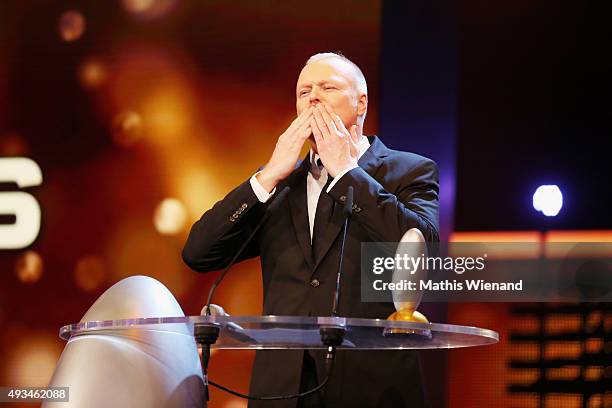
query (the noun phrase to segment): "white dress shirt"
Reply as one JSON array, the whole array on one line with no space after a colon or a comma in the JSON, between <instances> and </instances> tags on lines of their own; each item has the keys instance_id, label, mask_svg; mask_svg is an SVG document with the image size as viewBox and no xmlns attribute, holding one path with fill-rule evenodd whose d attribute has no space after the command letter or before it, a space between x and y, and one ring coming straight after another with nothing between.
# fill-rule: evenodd
<instances>
[{"instance_id":1,"label":"white dress shirt","mask_svg":"<svg viewBox=\"0 0 612 408\"><path fill-rule=\"evenodd\" d=\"M308 212L311 242L312 238L317 205L320 194L327 181L328 175L327 170L323 167L319 168L317 164L319 157L311 148L310 153L310 161L311 163L310 170L307 176L307 196ZM276 187L269 193L262 187L256 177L259 172L251 177L250 182L253 190L260 202L264 203L276 192ZM368 138L363 135L357 145L358 153L358 160L366 151L370 145ZM339 179L349 171L359 166L355 166L346 169L338 174L332 181L325 192L330 191Z\"/></svg>"}]
</instances>

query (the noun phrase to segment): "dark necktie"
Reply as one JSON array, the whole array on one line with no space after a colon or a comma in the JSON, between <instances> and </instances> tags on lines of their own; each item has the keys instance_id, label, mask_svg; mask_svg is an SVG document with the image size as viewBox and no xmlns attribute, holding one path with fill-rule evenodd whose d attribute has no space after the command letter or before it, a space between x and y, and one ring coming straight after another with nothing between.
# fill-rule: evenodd
<instances>
[{"instance_id":1,"label":"dark necktie","mask_svg":"<svg viewBox=\"0 0 612 408\"><path fill-rule=\"evenodd\" d=\"M322 247L325 235L333 210L334 200L326 191L333 179L329 174L327 180L320 194L317 204L313 229L312 245L313 255L315 262L322 256L323 249Z\"/></svg>"}]
</instances>

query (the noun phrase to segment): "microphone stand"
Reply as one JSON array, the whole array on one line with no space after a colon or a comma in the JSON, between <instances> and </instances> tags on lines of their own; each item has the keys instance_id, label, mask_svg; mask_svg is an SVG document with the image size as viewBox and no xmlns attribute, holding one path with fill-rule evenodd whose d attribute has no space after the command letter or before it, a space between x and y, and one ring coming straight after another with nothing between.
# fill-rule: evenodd
<instances>
[{"instance_id":1,"label":"microphone stand","mask_svg":"<svg viewBox=\"0 0 612 408\"><path fill-rule=\"evenodd\" d=\"M317 392L325 387L330 379L334 364L336 347L342 344L346 329L341 326L329 326L320 328L321 342L328 347L325 361L326 373L325 379L313 389L297 394L278 396L254 396L243 394L216 383L208 379L207 370L210 357L210 346L215 343L218 338L220 330L219 325L214 323L195 323L194 328L194 335L196 342L202 346L202 355L201 360L202 364L206 401L210 401L208 388L209 384L236 396L251 400L278 400L300 398ZM272 212L276 209L289 193L290 187L285 187L268 207L265 215L238 250L227 266L215 281L209 292L206 307L206 315L210 316L210 307L215 291L229 270ZM343 210L345 216L336 285L332 310L332 316L337 318L340 292L340 286L346 237L353 206L353 187L349 185Z\"/></svg>"},{"instance_id":2,"label":"microphone stand","mask_svg":"<svg viewBox=\"0 0 612 408\"><path fill-rule=\"evenodd\" d=\"M276 196L267 208L265 214L247 238L240 247L221 274L217 278L211 287L208 294L206 306L206 316L211 316L210 307L215 291L230 269L243 252L267 219L281 204L289 193L290 187L287 186ZM202 349L201 361L202 365L204 386L206 397L206 401L210 401L208 385L217 385L208 380L208 375L207 371L210 358L210 348L212 344L216 343L220 330L219 325L214 323L196 323L194 326L194 337L197 343L201 345Z\"/></svg>"},{"instance_id":3,"label":"microphone stand","mask_svg":"<svg viewBox=\"0 0 612 408\"><path fill-rule=\"evenodd\" d=\"M344 221L339 260L332 310L332 317L338 317L338 312L341 284L341 278L343 266L344 251L347 231L352 213L354 188L350 185L347 189L346 199L344 203L343 212L345 217ZM344 337L346 333L346 329L342 326L325 326L320 328L320 333L322 341L327 347L327 351L326 355L325 364L328 371L328 377L331 373L335 358L336 347L342 344Z\"/></svg>"},{"instance_id":4,"label":"microphone stand","mask_svg":"<svg viewBox=\"0 0 612 408\"><path fill-rule=\"evenodd\" d=\"M352 216L354 196L354 190L352 186L348 186L347 191L346 198L343 209L344 218L343 233L341 243L339 261L336 283L336 286L334 294L334 300L332 310L332 316L337 318L341 285L341 277L343 266L344 251L347 232L351 216Z\"/></svg>"},{"instance_id":5,"label":"microphone stand","mask_svg":"<svg viewBox=\"0 0 612 408\"><path fill-rule=\"evenodd\" d=\"M209 291L206 306L206 315L210 317L210 305L215 292L217 288L226 275L229 270L239 257L273 211L274 213L290 192L290 187L287 186L276 196L266 210L265 214L235 254L227 266L217 278Z\"/></svg>"}]
</instances>

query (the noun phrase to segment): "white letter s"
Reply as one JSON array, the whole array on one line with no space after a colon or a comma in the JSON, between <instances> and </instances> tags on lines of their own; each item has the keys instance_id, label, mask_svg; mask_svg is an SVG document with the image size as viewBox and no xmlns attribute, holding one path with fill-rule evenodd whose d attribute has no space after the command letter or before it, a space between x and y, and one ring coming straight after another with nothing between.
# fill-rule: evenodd
<instances>
[{"instance_id":1,"label":"white letter s","mask_svg":"<svg viewBox=\"0 0 612 408\"><path fill-rule=\"evenodd\" d=\"M0 225L0 249L20 249L29 246L38 236L40 229L41 210L38 202L31 194L23 192L0 192L0 214L14 214L16 218L15 223L10 225ZM42 173L40 168L32 159L21 157L13 157L11 158L0 158L0 183L14 182L21 188L36 186L42 184Z\"/></svg>"}]
</instances>

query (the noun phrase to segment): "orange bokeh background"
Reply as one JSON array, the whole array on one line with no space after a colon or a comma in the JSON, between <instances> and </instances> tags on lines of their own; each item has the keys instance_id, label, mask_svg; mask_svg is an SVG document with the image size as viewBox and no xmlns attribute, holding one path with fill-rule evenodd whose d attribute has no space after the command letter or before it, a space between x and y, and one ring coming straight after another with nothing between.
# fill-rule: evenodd
<instances>
[{"instance_id":1,"label":"orange bokeh background","mask_svg":"<svg viewBox=\"0 0 612 408\"><path fill-rule=\"evenodd\" d=\"M121 2L64 6L47 2L47 8L16 2L7 5L7 20L0 31L0 156L27 156L38 162L43 174L43 185L26 190L37 198L43 214L39 237L28 249L0 251L0 269L3 273L0 294L0 385L46 386L65 343L58 338L58 327L78 321L99 295L118 280L131 275L148 275L162 282L174 294L186 314L199 314L216 273L201 275L186 268L179 256L190 226L207 209L266 162L278 137L295 117L295 82L306 59L315 52L341 51L359 64L369 80L370 104L365 132L377 132L380 3L376 2L310 2L297 8L271 2L256 7L246 3L155 0L148 2L125 0ZM215 300L233 315L261 314L261 283L258 259L238 264L218 290ZM214 354L209 374L219 382L247 393L253 352L218 352ZM211 407L246 407L246 402L213 389Z\"/></svg>"}]
</instances>

